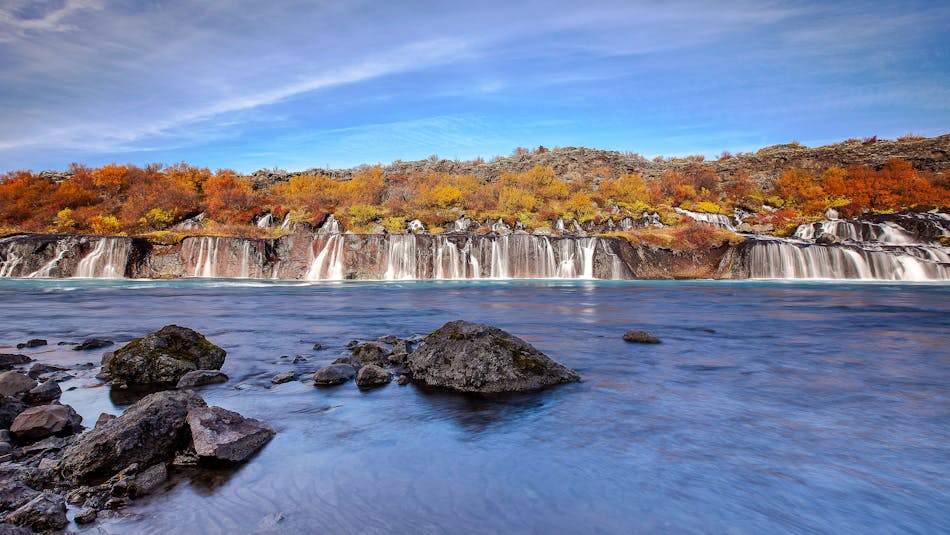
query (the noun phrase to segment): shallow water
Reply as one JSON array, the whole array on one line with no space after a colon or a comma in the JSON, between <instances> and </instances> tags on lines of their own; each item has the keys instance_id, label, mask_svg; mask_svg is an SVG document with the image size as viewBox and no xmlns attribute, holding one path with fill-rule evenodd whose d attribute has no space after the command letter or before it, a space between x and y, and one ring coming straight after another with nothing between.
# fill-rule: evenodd
<instances>
[{"instance_id":1,"label":"shallow water","mask_svg":"<svg viewBox=\"0 0 950 535\"><path fill-rule=\"evenodd\" d=\"M123 342L172 322L195 328L229 351L224 369L232 381L200 390L208 402L269 421L280 433L250 462L236 471L219 471L212 477L180 474L173 487L128 509L140 517L98 523L111 532L162 533L312 532L511 533L607 533L938 532L950 527L950 285L915 285L747 282L549 282L369 283L313 285L214 281L10 281L0 281L1 345L38 337L49 339L51 346L23 351L48 362L98 362L101 351L77 353L54 344L98 335ZM583 376L584 381L535 394L498 399L476 399L394 385L363 393L352 383L320 390L299 381L272 387L269 377L284 370L312 371L342 354L349 339L426 333L458 317L496 325L522 337ZM93 370L63 386L78 386L62 396L92 424L101 411L119 412L124 401L92 378ZM619 335L633 327L649 330L665 342L654 346L626 344ZM330 348L313 352L314 341ZM292 365L295 354L308 361Z\"/></svg>"}]
</instances>

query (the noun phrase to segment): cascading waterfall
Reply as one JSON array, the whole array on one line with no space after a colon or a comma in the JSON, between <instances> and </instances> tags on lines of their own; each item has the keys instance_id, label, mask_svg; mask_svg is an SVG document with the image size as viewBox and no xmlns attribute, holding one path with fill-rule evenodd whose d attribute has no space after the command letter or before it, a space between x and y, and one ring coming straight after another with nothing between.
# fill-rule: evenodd
<instances>
[{"instance_id":1,"label":"cascading waterfall","mask_svg":"<svg viewBox=\"0 0 950 535\"><path fill-rule=\"evenodd\" d=\"M385 280L408 280L422 278L418 270L419 265L417 255L416 236L412 234L396 234L388 236L388 244L387 267L384 277Z\"/></svg>"},{"instance_id":2,"label":"cascading waterfall","mask_svg":"<svg viewBox=\"0 0 950 535\"><path fill-rule=\"evenodd\" d=\"M0 263L0 277L12 277L17 266L22 262L23 258L20 256L12 252L8 252L7 257L1 265Z\"/></svg>"},{"instance_id":3,"label":"cascading waterfall","mask_svg":"<svg viewBox=\"0 0 950 535\"><path fill-rule=\"evenodd\" d=\"M127 239L108 237L99 238L95 248L78 263L74 276L80 278L119 278L124 277L131 247L131 241Z\"/></svg>"},{"instance_id":4,"label":"cascading waterfall","mask_svg":"<svg viewBox=\"0 0 950 535\"><path fill-rule=\"evenodd\" d=\"M344 235L340 234L333 234L328 236L323 236L317 239L314 243L314 251L319 243L321 248L314 258L312 262L306 278L313 281L320 280L344 280Z\"/></svg>"},{"instance_id":5,"label":"cascading waterfall","mask_svg":"<svg viewBox=\"0 0 950 535\"><path fill-rule=\"evenodd\" d=\"M63 240L62 240L56 244L56 252L55 256L38 270L26 275L26 278L50 278L53 270L58 267L59 263L70 249L69 244Z\"/></svg>"},{"instance_id":6,"label":"cascading waterfall","mask_svg":"<svg viewBox=\"0 0 950 535\"><path fill-rule=\"evenodd\" d=\"M197 237L198 249L193 272L193 277L210 278L214 278L217 274L215 269L216 265L219 238L215 237Z\"/></svg>"},{"instance_id":7,"label":"cascading waterfall","mask_svg":"<svg viewBox=\"0 0 950 535\"><path fill-rule=\"evenodd\" d=\"M950 249L935 242L929 243L894 221L832 220L803 225L796 230L794 239L755 239L745 246L746 267L750 278L837 279L915 281L950 280ZM927 217L920 215L914 218L908 217L907 222Z\"/></svg>"},{"instance_id":8,"label":"cascading waterfall","mask_svg":"<svg viewBox=\"0 0 950 535\"><path fill-rule=\"evenodd\" d=\"M736 231L732 221L728 216L721 214L713 214L709 213L695 212L679 208L674 208L675 212L679 214L688 216L696 221L732 231Z\"/></svg>"}]
</instances>

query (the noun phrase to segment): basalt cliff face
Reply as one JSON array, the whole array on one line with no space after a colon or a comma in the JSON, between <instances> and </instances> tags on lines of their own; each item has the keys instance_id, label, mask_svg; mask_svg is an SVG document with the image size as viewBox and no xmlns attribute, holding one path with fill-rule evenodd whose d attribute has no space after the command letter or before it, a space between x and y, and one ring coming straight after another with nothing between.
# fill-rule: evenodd
<instances>
[{"instance_id":1,"label":"basalt cliff face","mask_svg":"<svg viewBox=\"0 0 950 535\"><path fill-rule=\"evenodd\" d=\"M0 277L39 278L236 278L321 281L364 280L548 279L679 279L702 278L727 279L859 279L912 281L950 280L950 216L942 213L876 215L858 220L828 220L801 226L790 239L747 235L741 244L686 251L632 245L624 239L598 236L542 236L516 232L508 234L455 232L442 234L361 234L299 231L274 240L205 236L188 237L175 246L155 244L141 238L77 235L15 235L0 239ZM708 224L730 224L716 220Z\"/></svg>"}]
</instances>

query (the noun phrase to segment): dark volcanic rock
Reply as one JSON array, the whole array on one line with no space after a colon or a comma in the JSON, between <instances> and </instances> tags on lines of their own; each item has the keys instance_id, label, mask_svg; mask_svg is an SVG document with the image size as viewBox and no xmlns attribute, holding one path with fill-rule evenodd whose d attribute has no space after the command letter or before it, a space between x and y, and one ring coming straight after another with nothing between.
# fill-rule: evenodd
<instances>
[{"instance_id":1,"label":"dark volcanic rock","mask_svg":"<svg viewBox=\"0 0 950 535\"><path fill-rule=\"evenodd\" d=\"M378 386L389 383L393 378L390 372L378 366L372 364L368 364L360 369L356 377L356 382L359 387L371 387Z\"/></svg>"},{"instance_id":2,"label":"dark volcanic rock","mask_svg":"<svg viewBox=\"0 0 950 535\"><path fill-rule=\"evenodd\" d=\"M96 429L104 425L110 421L115 419L118 417L112 414L103 412L99 416L94 426Z\"/></svg>"},{"instance_id":3,"label":"dark volcanic rock","mask_svg":"<svg viewBox=\"0 0 950 535\"><path fill-rule=\"evenodd\" d=\"M97 338L88 338L81 343L72 348L77 351L100 349L104 347L112 346L114 342L110 340L101 339Z\"/></svg>"},{"instance_id":4,"label":"dark volcanic rock","mask_svg":"<svg viewBox=\"0 0 950 535\"><path fill-rule=\"evenodd\" d=\"M315 373L313 378L315 385L336 385L341 384L355 377L356 373L354 367L349 364L332 364L323 368Z\"/></svg>"},{"instance_id":5,"label":"dark volcanic rock","mask_svg":"<svg viewBox=\"0 0 950 535\"><path fill-rule=\"evenodd\" d=\"M0 354L0 370L8 370L15 366L32 362L33 359L28 356L20 354Z\"/></svg>"},{"instance_id":6,"label":"dark volcanic rock","mask_svg":"<svg viewBox=\"0 0 950 535\"><path fill-rule=\"evenodd\" d=\"M241 462L245 460L273 438L275 431L269 425L256 419L244 417L237 413L219 407L214 406L191 409L188 413L187 420L190 427L195 450L200 459L210 461Z\"/></svg>"},{"instance_id":7,"label":"dark volcanic rock","mask_svg":"<svg viewBox=\"0 0 950 535\"><path fill-rule=\"evenodd\" d=\"M655 344L662 343L659 339L652 335L644 331L635 329L631 329L624 333L623 338L625 341L633 343Z\"/></svg>"},{"instance_id":8,"label":"dark volcanic rock","mask_svg":"<svg viewBox=\"0 0 950 535\"><path fill-rule=\"evenodd\" d=\"M18 396L27 392L37 386L37 382L25 374L15 371L0 372L0 395L9 396Z\"/></svg>"},{"instance_id":9,"label":"dark volcanic rock","mask_svg":"<svg viewBox=\"0 0 950 535\"><path fill-rule=\"evenodd\" d=\"M11 513L6 519L7 523L30 528L37 532L47 532L64 528L68 523L66 515L66 504L63 496L44 492Z\"/></svg>"},{"instance_id":10,"label":"dark volcanic rock","mask_svg":"<svg viewBox=\"0 0 950 535\"><path fill-rule=\"evenodd\" d=\"M555 362L523 340L497 328L464 321L455 321L446 324L426 337L420 346L409 357L409 364L414 380L432 386L443 387L462 392L481 393L496 393L530 391L580 379L577 373Z\"/></svg>"},{"instance_id":11,"label":"dark volcanic rock","mask_svg":"<svg viewBox=\"0 0 950 535\"><path fill-rule=\"evenodd\" d=\"M62 395L62 390L56 381L50 379L41 383L26 393L25 398L27 402L35 404L48 403L57 400Z\"/></svg>"},{"instance_id":12,"label":"dark volcanic rock","mask_svg":"<svg viewBox=\"0 0 950 535\"><path fill-rule=\"evenodd\" d=\"M58 366L41 363L34 363L26 374L31 378L36 379L45 374L63 371L67 369Z\"/></svg>"},{"instance_id":13,"label":"dark volcanic rock","mask_svg":"<svg viewBox=\"0 0 950 535\"><path fill-rule=\"evenodd\" d=\"M140 473L135 475L130 484L130 493L135 497L143 496L152 493L168 480L168 472L165 463L159 463L144 470Z\"/></svg>"},{"instance_id":14,"label":"dark volcanic rock","mask_svg":"<svg viewBox=\"0 0 950 535\"><path fill-rule=\"evenodd\" d=\"M178 382L175 388L190 388L203 386L213 384L224 383L230 379L227 375L217 370L197 370L186 373Z\"/></svg>"},{"instance_id":15,"label":"dark volcanic rock","mask_svg":"<svg viewBox=\"0 0 950 535\"><path fill-rule=\"evenodd\" d=\"M224 350L208 341L204 336L194 330L173 325L169 325L142 338L136 339L114 352L110 358L104 357L104 368L114 380L135 384L176 383L189 371L198 370L219 370L223 364L227 353Z\"/></svg>"},{"instance_id":16,"label":"dark volcanic rock","mask_svg":"<svg viewBox=\"0 0 950 535\"><path fill-rule=\"evenodd\" d=\"M179 448L187 444L189 433L186 416L191 409L205 406L203 399L190 390L157 392L147 396L127 409L122 415L82 435L63 452L62 472L67 478L82 482L105 478L133 463L148 465L171 458Z\"/></svg>"},{"instance_id":17,"label":"dark volcanic rock","mask_svg":"<svg viewBox=\"0 0 950 535\"><path fill-rule=\"evenodd\" d=\"M16 345L17 349L28 348L32 348L39 347L47 345L47 340L41 339L32 339L24 343L19 343Z\"/></svg>"},{"instance_id":18,"label":"dark volcanic rock","mask_svg":"<svg viewBox=\"0 0 950 535\"><path fill-rule=\"evenodd\" d=\"M26 404L17 398L0 394L0 429L8 429L16 417L18 415L27 408Z\"/></svg>"},{"instance_id":19,"label":"dark volcanic rock","mask_svg":"<svg viewBox=\"0 0 950 535\"><path fill-rule=\"evenodd\" d=\"M12 424L10 430L19 440L34 441L55 435L67 435L79 431L81 427L81 418L69 405L43 405L26 409L18 415Z\"/></svg>"}]
</instances>

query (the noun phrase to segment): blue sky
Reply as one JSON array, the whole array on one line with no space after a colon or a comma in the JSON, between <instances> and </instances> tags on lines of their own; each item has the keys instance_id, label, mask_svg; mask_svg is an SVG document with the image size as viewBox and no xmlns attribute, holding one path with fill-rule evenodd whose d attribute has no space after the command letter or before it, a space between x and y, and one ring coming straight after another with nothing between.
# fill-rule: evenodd
<instances>
[{"instance_id":1,"label":"blue sky","mask_svg":"<svg viewBox=\"0 0 950 535\"><path fill-rule=\"evenodd\" d=\"M891 138L910 132L932 136L950 131L950 2L580 2L322 1L0 0L0 169L61 169L73 161L92 165L183 161L203 166L234 169L336 167L438 156L455 160L508 154L517 146L582 146L639 152L647 157L745 151L794 140L810 145L872 135Z\"/></svg>"}]
</instances>

